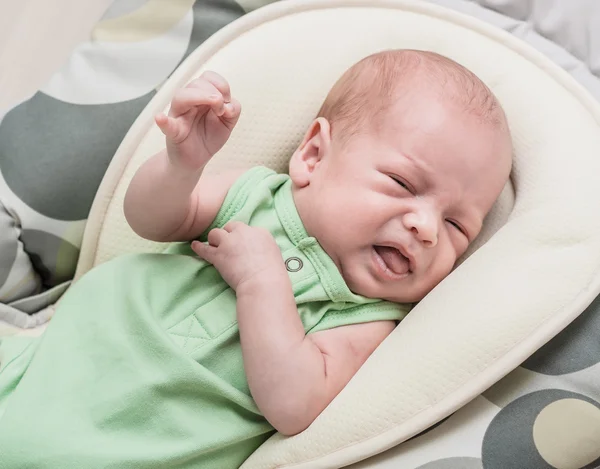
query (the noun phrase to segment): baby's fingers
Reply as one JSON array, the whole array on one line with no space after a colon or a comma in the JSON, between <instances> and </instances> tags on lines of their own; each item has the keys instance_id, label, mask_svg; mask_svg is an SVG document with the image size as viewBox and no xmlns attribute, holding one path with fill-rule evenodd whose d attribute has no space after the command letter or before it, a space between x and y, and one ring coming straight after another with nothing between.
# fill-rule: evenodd
<instances>
[{"instance_id":1,"label":"baby's fingers","mask_svg":"<svg viewBox=\"0 0 600 469\"><path fill-rule=\"evenodd\" d=\"M181 116L194 108L202 107L205 109L200 113L205 113L210 106L217 115L223 114L223 106L224 102L223 97L219 91L212 85L205 81L200 83L192 82L185 88L178 90L175 94L171 103L170 116L175 117Z\"/></svg>"},{"instance_id":2,"label":"baby's fingers","mask_svg":"<svg viewBox=\"0 0 600 469\"><path fill-rule=\"evenodd\" d=\"M197 241L192 241L191 246L192 250L201 258L214 265L217 257L217 248L208 244Z\"/></svg>"},{"instance_id":3,"label":"baby's fingers","mask_svg":"<svg viewBox=\"0 0 600 469\"><path fill-rule=\"evenodd\" d=\"M177 123L174 118L169 117L163 113L162 113L155 116L155 121L157 125L165 136L173 140L176 140L179 132Z\"/></svg>"},{"instance_id":4,"label":"baby's fingers","mask_svg":"<svg viewBox=\"0 0 600 469\"><path fill-rule=\"evenodd\" d=\"M225 102L231 101L231 93L229 84L226 79L219 74L215 72L211 71L205 71L200 77L207 81L217 89L221 93L223 97Z\"/></svg>"},{"instance_id":5,"label":"baby's fingers","mask_svg":"<svg viewBox=\"0 0 600 469\"><path fill-rule=\"evenodd\" d=\"M229 129L233 129L239 118L241 113L241 105L237 99L233 98L232 97L231 102L224 104L224 111L220 119Z\"/></svg>"}]
</instances>

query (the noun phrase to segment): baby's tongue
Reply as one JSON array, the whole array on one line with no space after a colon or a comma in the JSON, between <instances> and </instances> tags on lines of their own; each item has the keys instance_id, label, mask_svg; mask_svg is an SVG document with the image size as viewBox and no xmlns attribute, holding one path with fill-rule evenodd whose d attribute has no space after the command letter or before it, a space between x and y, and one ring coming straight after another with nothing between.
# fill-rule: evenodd
<instances>
[{"instance_id":1,"label":"baby's tongue","mask_svg":"<svg viewBox=\"0 0 600 469\"><path fill-rule=\"evenodd\" d=\"M376 246L375 249L379 255L383 260L390 270L397 274L403 274L408 272L410 266L407 258L402 255L397 249L390 247L380 246Z\"/></svg>"}]
</instances>

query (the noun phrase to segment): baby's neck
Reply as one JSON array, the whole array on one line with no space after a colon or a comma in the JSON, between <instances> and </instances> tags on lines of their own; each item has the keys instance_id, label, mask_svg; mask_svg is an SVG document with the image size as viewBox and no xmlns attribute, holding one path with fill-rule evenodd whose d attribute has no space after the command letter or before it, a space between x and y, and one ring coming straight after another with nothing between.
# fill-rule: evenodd
<instances>
[{"instance_id":1,"label":"baby's neck","mask_svg":"<svg viewBox=\"0 0 600 469\"><path fill-rule=\"evenodd\" d=\"M343 275L339 260L333 251L328 248L324 231L325 227L323 221L314 216L319 212L314 210L315 202L315 198L308 188L299 188L292 185L292 195L295 206L306 232L310 237L315 238L321 247L335 264Z\"/></svg>"},{"instance_id":2,"label":"baby's neck","mask_svg":"<svg viewBox=\"0 0 600 469\"><path fill-rule=\"evenodd\" d=\"M310 200L308 200L308 191L303 189L299 189L292 185L292 195L295 206L304 227L309 236L316 238L315 234L316 230L312 229L312 225L313 221L311 215L310 204Z\"/></svg>"}]
</instances>

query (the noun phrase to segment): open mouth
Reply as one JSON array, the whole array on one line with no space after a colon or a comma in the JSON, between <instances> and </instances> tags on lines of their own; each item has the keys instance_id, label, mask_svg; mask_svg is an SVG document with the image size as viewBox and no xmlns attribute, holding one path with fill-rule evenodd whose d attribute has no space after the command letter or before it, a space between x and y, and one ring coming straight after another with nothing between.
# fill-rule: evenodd
<instances>
[{"instance_id":1,"label":"open mouth","mask_svg":"<svg viewBox=\"0 0 600 469\"><path fill-rule=\"evenodd\" d=\"M389 274L393 274L394 277L403 277L411 272L410 265L410 260L406 257L396 248L388 246L379 246L375 245L374 249L376 260L382 270L389 275Z\"/></svg>"}]
</instances>

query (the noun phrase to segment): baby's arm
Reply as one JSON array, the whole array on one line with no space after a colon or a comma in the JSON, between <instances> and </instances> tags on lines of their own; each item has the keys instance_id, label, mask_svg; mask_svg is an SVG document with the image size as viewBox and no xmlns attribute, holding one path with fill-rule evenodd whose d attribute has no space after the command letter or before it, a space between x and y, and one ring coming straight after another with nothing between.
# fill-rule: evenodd
<instances>
[{"instance_id":1,"label":"baby's arm","mask_svg":"<svg viewBox=\"0 0 600 469\"><path fill-rule=\"evenodd\" d=\"M172 101L169 116L161 114L156 117L156 122L166 137L166 148L152 157L139 168L128 187L124 204L125 216L132 229L141 236L156 241L173 241L193 239L205 230L215 217L229 189L242 171L234 171L211 177L203 174L205 166L227 140L239 117L241 109L239 103L231 97L228 83L216 73L205 72L201 77L193 81L186 87L177 91Z\"/></svg>"},{"instance_id":2,"label":"baby's arm","mask_svg":"<svg viewBox=\"0 0 600 469\"><path fill-rule=\"evenodd\" d=\"M393 321L383 321L345 326L306 335L299 317L287 274L271 280L259 279L246 285L238 294L237 311L245 369L252 394L260 410L277 430L286 435L294 435L306 429L344 387L380 343L394 328Z\"/></svg>"},{"instance_id":3,"label":"baby's arm","mask_svg":"<svg viewBox=\"0 0 600 469\"><path fill-rule=\"evenodd\" d=\"M341 327L306 335L297 310L291 284L279 249L270 233L263 229L251 227L238 222L230 222L222 229L212 230L208 236L208 244L193 242L192 247L197 254L213 264L237 294L237 314L245 369L251 393L263 415L280 432L287 435L299 433L309 426L312 422L341 390L382 340L393 330L394 323L389 320Z\"/></svg>"}]
</instances>

